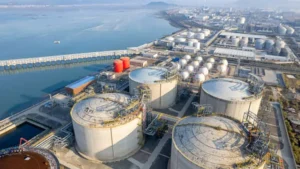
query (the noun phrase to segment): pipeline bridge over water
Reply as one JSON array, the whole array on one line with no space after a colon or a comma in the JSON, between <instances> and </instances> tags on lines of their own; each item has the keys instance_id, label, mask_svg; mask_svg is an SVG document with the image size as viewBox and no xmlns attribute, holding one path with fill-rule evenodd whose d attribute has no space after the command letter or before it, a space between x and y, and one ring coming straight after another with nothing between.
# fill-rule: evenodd
<instances>
[{"instance_id":1,"label":"pipeline bridge over water","mask_svg":"<svg viewBox=\"0 0 300 169\"><path fill-rule=\"evenodd\" d=\"M87 53L69 54L63 55L49 56L30 58L18 59L4 60L0 60L0 71L11 70L30 68L37 67L49 66L58 65L69 64L73 63L86 62L101 60L106 60L117 59L123 56L130 56L141 53L135 50L112 50L114 51L109 51L93 52Z\"/></svg>"}]
</instances>

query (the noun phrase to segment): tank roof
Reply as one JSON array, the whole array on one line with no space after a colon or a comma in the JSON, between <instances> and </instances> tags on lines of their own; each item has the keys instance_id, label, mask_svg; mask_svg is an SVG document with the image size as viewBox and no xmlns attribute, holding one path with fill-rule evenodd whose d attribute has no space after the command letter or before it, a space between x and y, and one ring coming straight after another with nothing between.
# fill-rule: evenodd
<instances>
[{"instance_id":1,"label":"tank roof","mask_svg":"<svg viewBox=\"0 0 300 169\"><path fill-rule=\"evenodd\" d=\"M129 75L129 78L135 81L140 83L151 84L156 82L157 81L163 80L165 79L164 76L168 71L166 68L158 67L145 67L147 68L136 69L132 71Z\"/></svg>"},{"instance_id":2,"label":"tank roof","mask_svg":"<svg viewBox=\"0 0 300 169\"><path fill-rule=\"evenodd\" d=\"M232 101L241 101L252 96L252 95L249 90L249 84L240 80L235 79L223 78L220 78L216 79L212 79L207 81L202 84L202 89L209 94L220 99Z\"/></svg>"},{"instance_id":3,"label":"tank roof","mask_svg":"<svg viewBox=\"0 0 300 169\"><path fill-rule=\"evenodd\" d=\"M28 148L20 149L16 147L12 148L10 148L2 150L1 149L0 158L0 163L1 169L11 169L15 168L30 169L57 169L59 168L59 164L57 159L56 158L56 157L46 150L34 148Z\"/></svg>"},{"instance_id":4,"label":"tank roof","mask_svg":"<svg viewBox=\"0 0 300 169\"><path fill-rule=\"evenodd\" d=\"M100 125L104 122L108 121L112 121L117 117L117 113L129 106L131 100L131 96L126 94L118 93L106 93L104 94L99 94L93 97L88 98L81 101L75 104L71 112L71 115L73 119L74 120L78 123L88 126L92 124L96 125Z\"/></svg>"},{"instance_id":5,"label":"tank roof","mask_svg":"<svg viewBox=\"0 0 300 169\"><path fill-rule=\"evenodd\" d=\"M186 158L193 163L201 167L206 168L233 168L234 165L243 163L248 161L251 157L246 150L246 146L248 145L247 136L246 132L242 129L240 124L230 119L224 117L218 116L205 116L201 117L188 117L183 119L176 124L173 130L173 143L176 149Z\"/></svg>"}]
</instances>

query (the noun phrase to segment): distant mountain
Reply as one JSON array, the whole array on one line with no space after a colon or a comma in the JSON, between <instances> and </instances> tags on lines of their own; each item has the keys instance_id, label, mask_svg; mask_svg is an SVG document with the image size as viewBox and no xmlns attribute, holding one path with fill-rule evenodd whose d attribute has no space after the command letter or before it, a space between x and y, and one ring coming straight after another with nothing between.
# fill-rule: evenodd
<instances>
[{"instance_id":1,"label":"distant mountain","mask_svg":"<svg viewBox=\"0 0 300 169\"><path fill-rule=\"evenodd\" d=\"M293 0L289 1L285 0L250 0L240 0L236 1L235 5L239 7L249 7L264 8L269 7L278 8L295 7L299 7L300 3L299 1Z\"/></svg>"},{"instance_id":2,"label":"distant mountain","mask_svg":"<svg viewBox=\"0 0 300 169\"><path fill-rule=\"evenodd\" d=\"M165 8L177 6L175 4L171 4L160 1L156 1L158 2L151 2L146 5L146 7L155 8Z\"/></svg>"}]
</instances>

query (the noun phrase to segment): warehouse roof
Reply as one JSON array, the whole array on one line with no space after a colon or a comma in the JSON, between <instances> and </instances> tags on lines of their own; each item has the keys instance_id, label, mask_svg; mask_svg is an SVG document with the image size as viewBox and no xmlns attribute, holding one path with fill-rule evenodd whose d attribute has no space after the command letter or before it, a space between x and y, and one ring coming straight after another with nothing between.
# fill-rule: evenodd
<instances>
[{"instance_id":1,"label":"warehouse roof","mask_svg":"<svg viewBox=\"0 0 300 169\"><path fill-rule=\"evenodd\" d=\"M164 79L164 75L167 73L167 69L160 67L145 67L147 68L136 69L132 71L129 75L129 78L139 83L145 83L149 84L154 83L157 81L163 80Z\"/></svg>"},{"instance_id":2,"label":"warehouse roof","mask_svg":"<svg viewBox=\"0 0 300 169\"><path fill-rule=\"evenodd\" d=\"M223 117L217 116L207 116L203 117L188 117L178 122L175 126L173 130L173 143L176 149L183 154L183 156L192 162L200 167L209 169L216 168L232 168L236 164L245 162L251 158L250 154L247 153L246 148L248 144L247 137L246 133L242 129L240 124L232 120Z\"/></svg>"},{"instance_id":3,"label":"warehouse roof","mask_svg":"<svg viewBox=\"0 0 300 169\"><path fill-rule=\"evenodd\" d=\"M66 86L66 88L69 88L74 89L81 86L82 85L92 81L95 80L95 76L87 76L85 77Z\"/></svg>"},{"instance_id":4,"label":"warehouse roof","mask_svg":"<svg viewBox=\"0 0 300 169\"><path fill-rule=\"evenodd\" d=\"M263 35L246 34L237 33L229 32L223 32L219 35L226 36L234 36L245 37L249 38L262 39L266 39L267 37Z\"/></svg>"},{"instance_id":5,"label":"warehouse roof","mask_svg":"<svg viewBox=\"0 0 300 169\"><path fill-rule=\"evenodd\" d=\"M214 54L229 55L236 56L249 57L253 57L251 58L255 57L255 53L250 51L237 50L233 49L221 48L216 48L214 52Z\"/></svg>"},{"instance_id":6,"label":"warehouse roof","mask_svg":"<svg viewBox=\"0 0 300 169\"><path fill-rule=\"evenodd\" d=\"M107 93L103 94L100 94L83 100L74 105L74 106L71 113L73 120L83 125L97 124L98 125L102 124L102 122L107 121L114 120L116 116L116 113L119 113L120 111L125 109L125 107L129 105L131 97L129 95L118 93Z\"/></svg>"},{"instance_id":7,"label":"warehouse roof","mask_svg":"<svg viewBox=\"0 0 300 169\"><path fill-rule=\"evenodd\" d=\"M240 101L248 97L250 97L253 95L248 91L249 87L249 84L245 82L235 79L224 78L220 78L218 79L212 79L207 81L202 84L202 89L210 95L225 100L233 101L235 100Z\"/></svg>"}]
</instances>

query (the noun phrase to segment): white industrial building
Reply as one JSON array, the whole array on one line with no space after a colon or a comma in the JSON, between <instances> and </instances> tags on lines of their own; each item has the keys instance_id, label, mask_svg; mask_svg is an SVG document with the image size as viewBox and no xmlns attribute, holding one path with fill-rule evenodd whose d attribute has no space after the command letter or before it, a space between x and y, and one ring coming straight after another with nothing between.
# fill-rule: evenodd
<instances>
[{"instance_id":1,"label":"white industrial building","mask_svg":"<svg viewBox=\"0 0 300 169\"><path fill-rule=\"evenodd\" d=\"M201 87L200 100L200 104L203 105L207 104L211 106L213 112L223 114L229 116L238 120L242 121L245 112L250 111L257 115L259 109L262 97L262 87L260 87L260 90L252 91L254 87L248 83L239 80L226 78L220 78L218 79L212 79L204 82ZM263 83L261 79L260 83Z\"/></svg>"},{"instance_id":2,"label":"white industrial building","mask_svg":"<svg viewBox=\"0 0 300 169\"><path fill-rule=\"evenodd\" d=\"M147 68L136 69L132 71L129 75L129 84L130 94L134 95L138 86L147 86L150 88L151 92L151 104L152 108L160 109L165 108L172 106L175 102L176 97L177 93L177 82L178 84L177 72L174 74L169 71L173 71L173 70L169 70L165 68L159 67L145 67ZM175 65L174 71L175 69L177 71L177 65Z\"/></svg>"},{"instance_id":3,"label":"white industrial building","mask_svg":"<svg viewBox=\"0 0 300 169\"><path fill-rule=\"evenodd\" d=\"M170 164L169 162L170 169L219 169L223 168L226 169L233 168L262 169L265 167L266 161L263 160L254 156L247 148L249 141L247 134L241 124L227 118L218 116L204 116L200 117L187 117L177 122L173 128L172 137L172 146ZM248 164L249 160L253 163ZM238 167L243 166L245 167Z\"/></svg>"},{"instance_id":4,"label":"white industrial building","mask_svg":"<svg viewBox=\"0 0 300 169\"><path fill-rule=\"evenodd\" d=\"M72 120L76 142L76 148L81 155L86 158L92 160L106 161L107 162L120 160L137 151L143 141L143 137L141 125L142 114L140 111L140 103L137 101L134 102L129 95L117 93L107 93L105 94L100 94L83 100L75 104L71 111Z\"/></svg>"},{"instance_id":5,"label":"white industrial building","mask_svg":"<svg viewBox=\"0 0 300 169\"><path fill-rule=\"evenodd\" d=\"M254 40L259 39L267 39L267 37L263 35L246 34L239 33L227 32L223 32L219 34L221 35L220 36L225 38L226 37L230 37L228 38L232 37L239 38L243 38L256 39Z\"/></svg>"}]
</instances>

